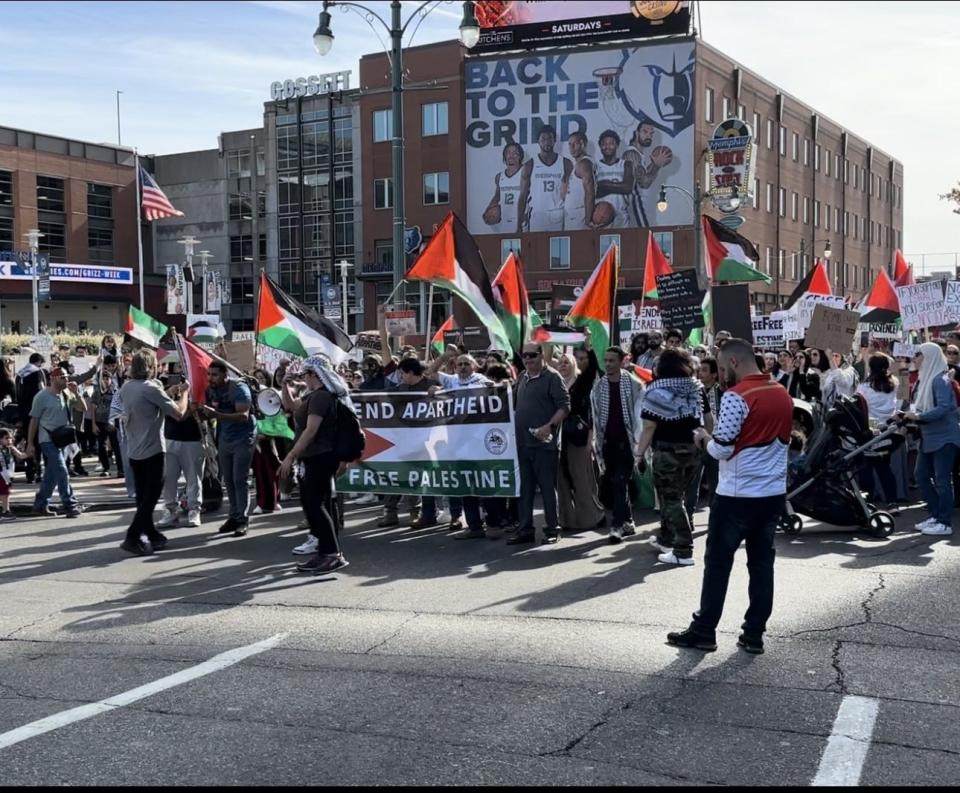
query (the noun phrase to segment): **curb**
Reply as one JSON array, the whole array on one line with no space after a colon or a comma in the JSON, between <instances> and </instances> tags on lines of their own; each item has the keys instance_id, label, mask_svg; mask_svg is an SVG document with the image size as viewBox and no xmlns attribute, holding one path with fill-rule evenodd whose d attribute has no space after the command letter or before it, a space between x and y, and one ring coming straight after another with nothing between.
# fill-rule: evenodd
<instances>
[{"instance_id":1,"label":"curb","mask_svg":"<svg viewBox=\"0 0 960 793\"><path fill-rule=\"evenodd\" d=\"M99 512L136 506L134 499L123 499L111 502L89 503L81 502L83 509L83 514L94 512ZM17 518L30 518L35 517L39 519L44 519L40 516L33 516L30 514L33 508L32 505L11 505L11 511ZM46 516L49 519L63 518L64 516L61 510L58 514Z\"/></svg>"}]
</instances>

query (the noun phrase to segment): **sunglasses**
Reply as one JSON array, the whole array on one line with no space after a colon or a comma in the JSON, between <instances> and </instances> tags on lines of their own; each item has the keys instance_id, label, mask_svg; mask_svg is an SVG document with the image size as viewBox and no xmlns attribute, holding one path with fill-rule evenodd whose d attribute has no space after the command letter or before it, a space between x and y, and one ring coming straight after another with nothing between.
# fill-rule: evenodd
<instances>
[{"instance_id":1,"label":"sunglasses","mask_svg":"<svg viewBox=\"0 0 960 793\"><path fill-rule=\"evenodd\" d=\"M535 359L540 356L541 353L537 352L522 352L522 358L526 360Z\"/></svg>"}]
</instances>

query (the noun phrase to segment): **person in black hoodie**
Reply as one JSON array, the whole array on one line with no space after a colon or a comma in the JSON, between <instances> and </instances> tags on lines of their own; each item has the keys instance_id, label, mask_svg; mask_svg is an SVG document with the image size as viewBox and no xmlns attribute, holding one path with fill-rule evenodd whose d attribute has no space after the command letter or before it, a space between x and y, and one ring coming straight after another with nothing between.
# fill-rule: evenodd
<instances>
[{"instance_id":1,"label":"person in black hoodie","mask_svg":"<svg viewBox=\"0 0 960 793\"><path fill-rule=\"evenodd\" d=\"M16 398L20 413L20 426L17 441L27 439L30 421L30 411L35 396L48 385L47 375L43 367L45 359L41 353L33 353L30 357L27 365L17 372L16 381ZM42 457L38 446L34 456L26 461L26 479L29 484L42 479Z\"/></svg>"}]
</instances>

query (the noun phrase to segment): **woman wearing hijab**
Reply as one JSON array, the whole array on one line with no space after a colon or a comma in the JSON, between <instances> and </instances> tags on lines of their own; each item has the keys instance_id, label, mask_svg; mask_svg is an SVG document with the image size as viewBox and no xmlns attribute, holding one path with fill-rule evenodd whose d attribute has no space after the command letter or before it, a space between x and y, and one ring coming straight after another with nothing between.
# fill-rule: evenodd
<instances>
[{"instance_id":1,"label":"woman wearing hijab","mask_svg":"<svg viewBox=\"0 0 960 793\"><path fill-rule=\"evenodd\" d=\"M903 416L908 420L918 422L921 436L921 448L917 458L916 477L931 517L915 526L925 535L944 536L952 534L952 514L953 506L952 469L960 442L960 415L948 373L947 361L939 346L929 341L921 345L914 358L919 374L914 400L914 409Z\"/></svg>"},{"instance_id":2,"label":"woman wearing hijab","mask_svg":"<svg viewBox=\"0 0 960 793\"><path fill-rule=\"evenodd\" d=\"M561 527L573 531L592 530L602 523L605 512L598 498L598 483L592 453L592 425L590 405L590 394L600 370L596 355L592 349L587 349L587 366L581 371L573 357L566 354L561 355L557 367L570 395L571 403L570 415L565 419L561 436L560 472L558 486L559 518Z\"/></svg>"},{"instance_id":3,"label":"woman wearing hijab","mask_svg":"<svg viewBox=\"0 0 960 793\"><path fill-rule=\"evenodd\" d=\"M327 574L347 566L338 541L340 517L334 494L334 477L346 467L332 455L340 410L354 410L346 385L327 360L319 355L304 360L301 367L307 390L303 397L296 397L290 392L289 381L284 383L283 405L293 412L296 436L294 446L282 462L280 478L290 475L295 463L300 462L303 467L300 489L301 503L311 531L307 542L295 549L295 553L306 555L316 553L314 557L296 567L299 571L316 575Z\"/></svg>"}]
</instances>

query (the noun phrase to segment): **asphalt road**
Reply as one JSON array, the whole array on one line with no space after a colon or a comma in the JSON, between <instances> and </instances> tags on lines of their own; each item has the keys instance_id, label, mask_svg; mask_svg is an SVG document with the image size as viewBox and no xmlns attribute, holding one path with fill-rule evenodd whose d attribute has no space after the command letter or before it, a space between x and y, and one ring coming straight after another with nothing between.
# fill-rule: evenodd
<instances>
[{"instance_id":1,"label":"asphalt road","mask_svg":"<svg viewBox=\"0 0 960 793\"><path fill-rule=\"evenodd\" d=\"M150 558L131 558L117 549L131 512L117 505L75 520L22 519L0 528L0 778L8 785L644 784L808 785L830 765L868 785L953 785L960 776L960 550L956 539L937 540L902 531L883 541L814 525L796 538L778 537L776 608L764 656L747 656L734 645L747 596L744 559L738 558L716 653L706 655L665 645L665 632L685 626L698 600L706 512L698 514L697 566L680 570L659 565L645 541L655 515L645 514L638 536L617 547L595 532L565 537L555 546L509 548L501 541L456 541L447 532L375 528L376 507L351 511L344 546L352 566L325 580L296 575L289 550L301 540L298 510L254 519L247 538L219 538L213 517L201 529L171 529L169 549ZM79 721L63 714L181 673L195 674L198 663L273 637L276 645L198 678L141 693ZM832 739L838 710L867 702L876 712L862 736L843 721ZM19 729L52 716L41 735ZM906 513L899 523L912 525L918 514Z\"/></svg>"}]
</instances>

